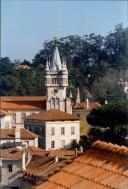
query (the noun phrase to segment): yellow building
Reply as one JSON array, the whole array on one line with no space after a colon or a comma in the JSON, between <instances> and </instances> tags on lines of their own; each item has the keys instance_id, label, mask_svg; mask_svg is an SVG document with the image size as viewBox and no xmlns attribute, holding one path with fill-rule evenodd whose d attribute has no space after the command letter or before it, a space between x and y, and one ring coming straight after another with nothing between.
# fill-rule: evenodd
<instances>
[{"instance_id":1,"label":"yellow building","mask_svg":"<svg viewBox=\"0 0 128 189\"><path fill-rule=\"evenodd\" d=\"M87 134L90 127L90 126L87 121L87 119L86 121L87 116L91 110L101 106L98 102L91 102L87 99L86 98L86 102L81 102L80 100L80 96L79 87L77 90L77 95L76 102L73 106L72 114L73 112L73 114L78 116L80 120L80 136L86 135Z\"/></svg>"}]
</instances>

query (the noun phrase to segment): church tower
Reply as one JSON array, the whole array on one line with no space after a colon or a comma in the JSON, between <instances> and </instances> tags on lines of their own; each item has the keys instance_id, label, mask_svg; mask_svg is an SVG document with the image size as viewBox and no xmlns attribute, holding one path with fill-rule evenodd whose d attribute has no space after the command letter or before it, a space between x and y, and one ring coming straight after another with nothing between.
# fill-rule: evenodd
<instances>
[{"instance_id":1,"label":"church tower","mask_svg":"<svg viewBox=\"0 0 128 189\"><path fill-rule=\"evenodd\" d=\"M68 72L65 59L64 59L61 61L57 45L56 44L54 51L52 60L47 60L46 64L45 75L45 81L47 93L46 108L47 110L54 109L58 109L61 111L67 112L68 113L72 113L72 111L71 102L69 98L66 98L66 91L68 84Z\"/></svg>"}]
</instances>

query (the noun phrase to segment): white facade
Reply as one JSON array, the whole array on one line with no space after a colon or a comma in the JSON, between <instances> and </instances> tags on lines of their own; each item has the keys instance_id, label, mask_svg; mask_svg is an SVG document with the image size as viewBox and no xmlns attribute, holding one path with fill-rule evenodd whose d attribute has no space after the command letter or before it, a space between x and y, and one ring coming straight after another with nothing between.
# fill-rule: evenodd
<instances>
[{"instance_id":1,"label":"white facade","mask_svg":"<svg viewBox=\"0 0 128 189\"><path fill-rule=\"evenodd\" d=\"M17 126L24 127L24 120L25 116L27 116L33 113L38 113L43 111L44 110L40 111L36 111L32 110L34 111L30 111L24 110L25 111L20 110L16 110L14 111L15 110L11 111L11 114L2 116L0 116L0 128L13 128L11 127L15 128Z\"/></svg>"},{"instance_id":2,"label":"white facade","mask_svg":"<svg viewBox=\"0 0 128 189\"><path fill-rule=\"evenodd\" d=\"M61 122L63 121L58 121L56 122L46 122L46 150L50 150L53 149L53 150L57 149L66 148L70 148L71 146L72 141L75 140L78 142L79 142L80 138L79 121L67 121ZM54 134L53 132L54 129Z\"/></svg>"},{"instance_id":3,"label":"white facade","mask_svg":"<svg viewBox=\"0 0 128 189\"><path fill-rule=\"evenodd\" d=\"M0 128L10 128L12 123L12 115L4 115L6 116L1 116L0 119Z\"/></svg>"},{"instance_id":4,"label":"white facade","mask_svg":"<svg viewBox=\"0 0 128 189\"><path fill-rule=\"evenodd\" d=\"M30 111L24 110L25 111L19 110L14 110L16 111L12 111L12 119L11 126L14 127L18 125L21 127L24 127L24 120L25 116L27 116L33 113L38 113L41 111L36 111L32 110L34 111Z\"/></svg>"},{"instance_id":5,"label":"white facade","mask_svg":"<svg viewBox=\"0 0 128 189\"><path fill-rule=\"evenodd\" d=\"M80 131L79 120L75 120L77 121L48 121L44 122L28 121L25 122L25 128L37 134L39 134L39 147L44 148L47 150L52 150L64 148L70 148L71 146L72 141L75 140L78 142L79 142L80 138Z\"/></svg>"}]
</instances>

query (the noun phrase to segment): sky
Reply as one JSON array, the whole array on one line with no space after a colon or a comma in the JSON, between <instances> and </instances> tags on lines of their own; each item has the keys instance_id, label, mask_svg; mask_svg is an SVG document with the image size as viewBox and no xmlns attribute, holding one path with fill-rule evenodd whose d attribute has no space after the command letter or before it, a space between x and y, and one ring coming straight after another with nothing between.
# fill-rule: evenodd
<instances>
[{"instance_id":1,"label":"sky","mask_svg":"<svg viewBox=\"0 0 128 189\"><path fill-rule=\"evenodd\" d=\"M12 60L19 60L23 61L25 59L31 61L38 52L43 48L43 44L45 40L51 41L55 35L59 38L64 37L71 35L78 35L82 36L86 34L94 33L96 34L107 35L111 31L113 31L115 26L122 22L124 27L128 27L128 1L119 0L111 1L113 0L87 1L74 1L66 0L68 1L60 0L50 0L46 1L46 0L1 0L1 57L8 57Z\"/></svg>"}]
</instances>

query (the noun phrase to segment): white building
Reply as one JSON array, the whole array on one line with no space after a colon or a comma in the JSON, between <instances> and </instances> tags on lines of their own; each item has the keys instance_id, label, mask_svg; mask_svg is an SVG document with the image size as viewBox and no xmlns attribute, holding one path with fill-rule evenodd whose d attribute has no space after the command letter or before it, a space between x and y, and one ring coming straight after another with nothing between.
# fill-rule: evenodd
<instances>
[{"instance_id":1,"label":"white building","mask_svg":"<svg viewBox=\"0 0 128 189\"><path fill-rule=\"evenodd\" d=\"M38 147L38 135L35 134L29 131L24 128L6 128L4 129L0 129L0 147L9 147L16 146L20 148L23 146L25 147L29 146L33 146Z\"/></svg>"},{"instance_id":2,"label":"white building","mask_svg":"<svg viewBox=\"0 0 128 189\"><path fill-rule=\"evenodd\" d=\"M44 151L43 150L32 146L33 147L23 148L22 150L18 148L12 147L14 148L0 149L0 188L3 189L22 189L25 187L22 187L21 183L19 178L22 176L22 171L26 170L26 166L30 163L33 156L34 155L39 155L40 157L44 155Z\"/></svg>"},{"instance_id":3,"label":"white building","mask_svg":"<svg viewBox=\"0 0 128 189\"><path fill-rule=\"evenodd\" d=\"M14 127L18 125L23 127L24 125L24 117L33 113L36 113L41 112L46 110L46 96L7 96L3 97L0 97L0 106L1 110L0 115L0 120L1 128L7 128L11 126L12 127Z\"/></svg>"},{"instance_id":4,"label":"white building","mask_svg":"<svg viewBox=\"0 0 128 189\"><path fill-rule=\"evenodd\" d=\"M10 128L12 123L12 113L7 111L0 110L0 128Z\"/></svg>"},{"instance_id":5,"label":"white building","mask_svg":"<svg viewBox=\"0 0 128 189\"><path fill-rule=\"evenodd\" d=\"M47 150L52 150L64 148L68 148L70 147L73 140L77 140L75 141L79 142L80 137L79 118L76 116L57 110L51 110L37 114L33 114L29 116L26 117L25 124L25 128L39 135L39 147L45 148Z\"/></svg>"}]
</instances>

